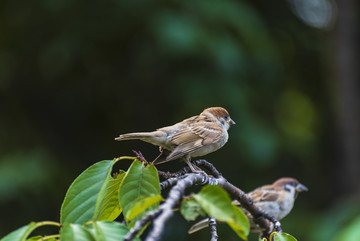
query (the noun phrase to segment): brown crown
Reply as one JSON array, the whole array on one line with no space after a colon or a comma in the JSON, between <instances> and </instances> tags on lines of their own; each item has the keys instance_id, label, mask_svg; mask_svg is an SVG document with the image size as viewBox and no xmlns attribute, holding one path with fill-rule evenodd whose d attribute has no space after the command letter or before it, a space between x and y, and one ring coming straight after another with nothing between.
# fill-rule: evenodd
<instances>
[{"instance_id":1,"label":"brown crown","mask_svg":"<svg viewBox=\"0 0 360 241\"><path fill-rule=\"evenodd\" d=\"M299 181L297 179L289 177L284 177L279 179L272 184L275 186L282 186L288 183L294 182L295 184L299 184Z\"/></svg>"},{"instance_id":2,"label":"brown crown","mask_svg":"<svg viewBox=\"0 0 360 241\"><path fill-rule=\"evenodd\" d=\"M214 116L218 118L223 116L225 115L229 116L229 114L227 110L221 107L212 107L205 109L203 112L207 111L214 115Z\"/></svg>"}]
</instances>

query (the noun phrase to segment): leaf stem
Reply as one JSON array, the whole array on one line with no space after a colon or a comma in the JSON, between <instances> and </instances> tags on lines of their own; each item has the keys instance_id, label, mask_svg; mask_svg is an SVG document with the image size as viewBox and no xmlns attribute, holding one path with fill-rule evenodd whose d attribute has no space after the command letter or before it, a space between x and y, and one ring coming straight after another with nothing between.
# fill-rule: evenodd
<instances>
[{"instance_id":1,"label":"leaf stem","mask_svg":"<svg viewBox=\"0 0 360 241\"><path fill-rule=\"evenodd\" d=\"M60 234L55 234L57 235L52 235L46 236L40 239L40 241L42 241L54 238L60 238Z\"/></svg>"},{"instance_id":2,"label":"leaf stem","mask_svg":"<svg viewBox=\"0 0 360 241\"><path fill-rule=\"evenodd\" d=\"M59 222L49 221L43 221L41 222L37 222L36 224L36 228L41 227L39 226L44 226L48 225L53 226L61 227L61 224Z\"/></svg>"},{"instance_id":3,"label":"leaf stem","mask_svg":"<svg viewBox=\"0 0 360 241\"><path fill-rule=\"evenodd\" d=\"M86 222L85 225L86 226L91 225L95 222L91 220L91 221Z\"/></svg>"},{"instance_id":4,"label":"leaf stem","mask_svg":"<svg viewBox=\"0 0 360 241\"><path fill-rule=\"evenodd\" d=\"M274 237L277 232L273 232L270 234L269 241L271 241L275 239Z\"/></svg>"},{"instance_id":5,"label":"leaf stem","mask_svg":"<svg viewBox=\"0 0 360 241\"><path fill-rule=\"evenodd\" d=\"M121 156L123 157L114 158L114 162L118 162L117 161L126 159L129 160L133 160L138 159L136 157L126 156Z\"/></svg>"}]
</instances>

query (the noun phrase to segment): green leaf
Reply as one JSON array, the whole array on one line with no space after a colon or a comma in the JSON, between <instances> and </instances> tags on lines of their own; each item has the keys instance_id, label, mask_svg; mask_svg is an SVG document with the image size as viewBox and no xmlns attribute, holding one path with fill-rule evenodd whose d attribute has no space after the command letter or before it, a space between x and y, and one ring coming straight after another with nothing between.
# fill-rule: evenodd
<instances>
[{"instance_id":1,"label":"green leaf","mask_svg":"<svg viewBox=\"0 0 360 241\"><path fill-rule=\"evenodd\" d=\"M101 221L102 222L98 221L99 222L94 222L93 227L95 231L95 237L97 241L119 241L123 240L126 234L128 233L129 229L123 224L117 222ZM140 241L140 239L139 238L135 238L132 240L136 241Z\"/></svg>"},{"instance_id":2,"label":"green leaf","mask_svg":"<svg viewBox=\"0 0 360 241\"><path fill-rule=\"evenodd\" d=\"M61 208L60 215L60 222L63 223L67 222L70 223L78 223L82 224L88 222L94 216L97 199L100 191L109 171L110 171L112 166L114 162L111 160L105 160L94 164L88 168L76 178L69 188L67 192Z\"/></svg>"},{"instance_id":3,"label":"green leaf","mask_svg":"<svg viewBox=\"0 0 360 241\"><path fill-rule=\"evenodd\" d=\"M60 241L95 241L95 239L91 233L88 229L79 224L73 224L65 223L62 228L60 232Z\"/></svg>"},{"instance_id":4,"label":"green leaf","mask_svg":"<svg viewBox=\"0 0 360 241\"><path fill-rule=\"evenodd\" d=\"M155 196L144 197L139 197L130 210L128 214L128 219L130 220L134 218L140 214L142 212L151 206L158 203L163 200L162 196L161 195L157 195Z\"/></svg>"},{"instance_id":5,"label":"green leaf","mask_svg":"<svg viewBox=\"0 0 360 241\"><path fill-rule=\"evenodd\" d=\"M136 203L140 200L149 197L160 196L160 184L159 179L156 168L151 164L146 166L136 158L128 170L121 185L119 193L120 206L122 207L125 219L128 223L134 217L134 213L139 213L146 209L140 210L136 207L136 211L132 210ZM156 208L158 204L156 204L151 207L147 210L152 210Z\"/></svg>"},{"instance_id":6,"label":"green leaf","mask_svg":"<svg viewBox=\"0 0 360 241\"><path fill-rule=\"evenodd\" d=\"M245 215L239 208L232 204L232 202L226 191L224 191L221 187L208 185L203 188L198 194L194 195L194 197L207 214L217 220L225 222L237 233L239 237L246 240L249 233L249 229L250 227L248 219Z\"/></svg>"},{"instance_id":7,"label":"green leaf","mask_svg":"<svg viewBox=\"0 0 360 241\"><path fill-rule=\"evenodd\" d=\"M95 212L93 220L99 220L99 221L103 220L112 221L116 219L120 214L122 210L120 206L119 197L119 192L120 186L126 173L121 170L120 173L113 177L111 175L111 168L109 170L104 183L99 193L96 204Z\"/></svg>"},{"instance_id":8,"label":"green leaf","mask_svg":"<svg viewBox=\"0 0 360 241\"><path fill-rule=\"evenodd\" d=\"M285 233L279 233L275 232L270 235L270 240L279 241L297 241L296 238L295 238L289 234Z\"/></svg>"},{"instance_id":9,"label":"green leaf","mask_svg":"<svg viewBox=\"0 0 360 241\"><path fill-rule=\"evenodd\" d=\"M194 197L189 197L191 198L185 198L183 199L180 211L181 213L187 221L194 221L199 215L203 216L207 215L206 214Z\"/></svg>"},{"instance_id":10,"label":"green leaf","mask_svg":"<svg viewBox=\"0 0 360 241\"><path fill-rule=\"evenodd\" d=\"M1 239L0 241L25 241L26 239L30 234L37 226L38 225L34 222L32 222L27 225L20 228L10 233Z\"/></svg>"},{"instance_id":11,"label":"green leaf","mask_svg":"<svg viewBox=\"0 0 360 241\"><path fill-rule=\"evenodd\" d=\"M358 216L351 222L344 227L336 236L334 240L335 241L339 241L343 240L350 241L358 241L360 236L360 216Z\"/></svg>"}]
</instances>

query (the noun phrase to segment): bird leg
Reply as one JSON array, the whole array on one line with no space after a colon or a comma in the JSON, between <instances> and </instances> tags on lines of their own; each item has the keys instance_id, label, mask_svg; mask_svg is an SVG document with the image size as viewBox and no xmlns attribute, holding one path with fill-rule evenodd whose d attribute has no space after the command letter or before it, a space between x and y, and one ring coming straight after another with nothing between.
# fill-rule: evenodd
<instances>
[{"instance_id":1,"label":"bird leg","mask_svg":"<svg viewBox=\"0 0 360 241\"><path fill-rule=\"evenodd\" d=\"M186 156L184 159L187 164L193 173L201 173L206 174L205 171L204 171L200 168L195 165L193 165L190 161L190 157Z\"/></svg>"},{"instance_id":2,"label":"bird leg","mask_svg":"<svg viewBox=\"0 0 360 241\"><path fill-rule=\"evenodd\" d=\"M159 150L160 154L151 162L154 163L164 154L164 149L161 147L159 147Z\"/></svg>"}]
</instances>

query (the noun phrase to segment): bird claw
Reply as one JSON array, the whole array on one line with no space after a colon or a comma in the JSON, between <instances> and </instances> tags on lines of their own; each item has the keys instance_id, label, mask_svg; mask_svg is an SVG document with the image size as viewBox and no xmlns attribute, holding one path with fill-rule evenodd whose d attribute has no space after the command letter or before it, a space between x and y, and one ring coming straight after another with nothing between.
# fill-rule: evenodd
<instances>
[{"instance_id":1,"label":"bird claw","mask_svg":"<svg viewBox=\"0 0 360 241\"><path fill-rule=\"evenodd\" d=\"M191 163L191 161L187 159L185 159L185 161L193 173L199 173L208 175L207 174L207 173L197 166L195 164Z\"/></svg>"},{"instance_id":2,"label":"bird claw","mask_svg":"<svg viewBox=\"0 0 360 241\"><path fill-rule=\"evenodd\" d=\"M202 174L208 176L208 174L203 170L199 168L199 169L192 170L193 173L198 174Z\"/></svg>"}]
</instances>

